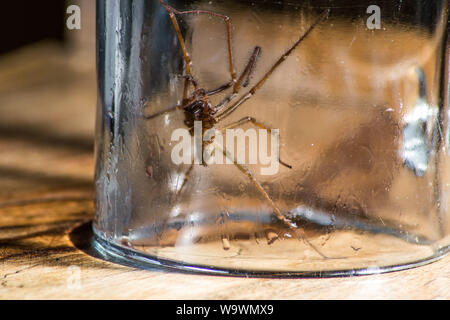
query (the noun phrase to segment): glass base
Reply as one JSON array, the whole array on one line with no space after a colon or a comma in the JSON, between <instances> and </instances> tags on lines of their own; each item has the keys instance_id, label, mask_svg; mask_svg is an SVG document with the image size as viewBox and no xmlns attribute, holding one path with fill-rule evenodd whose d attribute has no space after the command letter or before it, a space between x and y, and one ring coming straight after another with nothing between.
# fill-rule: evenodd
<instances>
[{"instance_id":1,"label":"glass base","mask_svg":"<svg viewBox=\"0 0 450 320\"><path fill-rule=\"evenodd\" d=\"M450 250L450 246L442 247L433 251L429 246L425 246L428 250L419 250L412 255L410 251L401 256L397 253L398 261L404 260L406 262L388 263L383 264L375 258L368 259L363 267L353 268L349 265L361 265L361 259L353 260L347 257L329 258L313 258L308 260L296 261L292 259L279 259L269 255L265 259L260 257L253 259L233 256L223 257L211 256L207 257L197 254L192 254L188 252L184 255L175 254L163 248L152 250L143 251L117 244L107 239L103 233L94 227L95 238L94 247L104 258L110 261L135 267L146 269L160 267L181 272L230 276L281 278L309 278L346 277L360 275L369 275L404 270L429 264L445 256Z\"/></svg>"}]
</instances>

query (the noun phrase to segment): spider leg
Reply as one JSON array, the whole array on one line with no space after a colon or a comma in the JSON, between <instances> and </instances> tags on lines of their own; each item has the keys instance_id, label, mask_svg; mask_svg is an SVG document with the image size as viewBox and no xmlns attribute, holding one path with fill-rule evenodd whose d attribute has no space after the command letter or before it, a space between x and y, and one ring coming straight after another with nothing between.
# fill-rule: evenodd
<instances>
[{"instance_id":1,"label":"spider leg","mask_svg":"<svg viewBox=\"0 0 450 320\"><path fill-rule=\"evenodd\" d=\"M177 11L166 4L161 0L160 0L160 4L161 3L168 13L175 31L182 51L185 64L185 68L186 78L184 87L183 98L183 102L187 98L190 80L188 79L193 79L191 72L191 59L189 54L187 51L186 47L179 25L175 16L175 11Z\"/></svg>"},{"instance_id":2,"label":"spider leg","mask_svg":"<svg viewBox=\"0 0 450 320\"><path fill-rule=\"evenodd\" d=\"M176 200L180 196L183 190L189 179L189 178L194 166L194 163L192 163L184 175L184 178L180 188L177 192L176 195Z\"/></svg>"},{"instance_id":3,"label":"spider leg","mask_svg":"<svg viewBox=\"0 0 450 320\"><path fill-rule=\"evenodd\" d=\"M225 148L217 144L214 145L223 151L224 156L231 160L236 167L249 178L249 179L264 198L269 205L272 209L277 219L288 227L302 240L323 258L328 259L330 258L325 255L309 241L305 237L304 231L300 230L295 223L291 221L281 213L281 211L268 194L262 186L256 179L248 168L244 165L237 162L229 153Z\"/></svg>"},{"instance_id":4,"label":"spider leg","mask_svg":"<svg viewBox=\"0 0 450 320\"><path fill-rule=\"evenodd\" d=\"M215 117L217 123L218 122L227 117L233 112L241 105L253 96L262 86L268 79L272 74L299 45L312 31L316 26L320 22L328 16L330 9L328 9L323 12L307 30L276 62L255 86L248 92L232 105L224 110L224 111Z\"/></svg>"},{"instance_id":5,"label":"spider leg","mask_svg":"<svg viewBox=\"0 0 450 320\"><path fill-rule=\"evenodd\" d=\"M217 17L223 19L226 25L227 31L227 43L228 49L229 67L231 79L232 83L236 82L236 73L234 69L233 55L232 50L232 26L230 18L228 16L217 13L211 11L201 10L196 10L180 11L170 6L162 0L160 0L161 5L171 14L177 14L181 15L186 14L206 14ZM186 53L184 42L182 39L181 33L179 30L178 23L174 24L181 45L181 41L183 41L182 47L183 48L183 53ZM171 17L172 21L177 19ZM190 62L189 56L187 54L188 60ZM186 54L184 59L186 60Z\"/></svg>"},{"instance_id":6,"label":"spider leg","mask_svg":"<svg viewBox=\"0 0 450 320\"><path fill-rule=\"evenodd\" d=\"M175 105L177 106L173 106L165 110L160 111L148 116L144 115L144 119L148 120L151 119L161 116L166 114L183 108L181 105Z\"/></svg>"},{"instance_id":7,"label":"spider leg","mask_svg":"<svg viewBox=\"0 0 450 320\"><path fill-rule=\"evenodd\" d=\"M198 86L198 82L195 79L192 74L188 74L190 75L185 75L181 76L183 77L194 86L194 90L199 90Z\"/></svg>"},{"instance_id":8,"label":"spider leg","mask_svg":"<svg viewBox=\"0 0 450 320\"><path fill-rule=\"evenodd\" d=\"M177 202L181 193L189 178L189 176L193 168L193 164L191 164L191 165L187 171L184 175L184 178L182 184L180 188L177 192L175 196L175 202ZM166 230L168 222L170 218L168 217L166 217L162 223L159 232L156 233L160 239Z\"/></svg>"},{"instance_id":9,"label":"spider leg","mask_svg":"<svg viewBox=\"0 0 450 320\"><path fill-rule=\"evenodd\" d=\"M257 127L267 130L271 135L273 129L258 121L255 118L248 116L245 117L235 122L229 124L223 129L231 129L237 127L246 123L250 123ZM292 166L283 161L282 161L280 157L278 160L280 164L292 170Z\"/></svg>"},{"instance_id":10,"label":"spider leg","mask_svg":"<svg viewBox=\"0 0 450 320\"><path fill-rule=\"evenodd\" d=\"M256 62L261 52L261 48L258 46L256 46L252 54L246 67L242 73L238 80L235 84L233 88L233 92L237 93L241 86L245 87L249 84L250 78L255 68ZM245 81L243 84L242 82L245 77Z\"/></svg>"},{"instance_id":11,"label":"spider leg","mask_svg":"<svg viewBox=\"0 0 450 320\"><path fill-rule=\"evenodd\" d=\"M254 51L246 67L241 75L236 82L231 81L215 89L206 92L207 96L216 94L225 90L233 86L233 94L229 95L218 104L214 108L217 112L220 107L224 105L233 99L236 95L241 87L246 87L249 82L255 66L256 62L261 50L261 48L257 46ZM243 84L242 82L245 76L245 81ZM233 85L234 82L234 87Z\"/></svg>"},{"instance_id":12,"label":"spider leg","mask_svg":"<svg viewBox=\"0 0 450 320\"><path fill-rule=\"evenodd\" d=\"M235 83L233 87L233 92L227 96L214 107L214 112L217 112L227 104L235 97L236 97L241 87L246 87L248 84L255 67L257 59L260 55L261 49L259 46L256 46L251 56L247 65L239 78ZM228 87L231 87L232 83L230 83ZM243 81L245 77L245 81Z\"/></svg>"},{"instance_id":13,"label":"spider leg","mask_svg":"<svg viewBox=\"0 0 450 320\"><path fill-rule=\"evenodd\" d=\"M221 92L229 88L233 85L234 82L231 81L215 89L207 91L207 94L208 96L216 94Z\"/></svg>"},{"instance_id":14,"label":"spider leg","mask_svg":"<svg viewBox=\"0 0 450 320\"><path fill-rule=\"evenodd\" d=\"M188 181L189 181L190 175L191 174L194 167L194 163L191 163L191 164L188 169L185 173L184 176L183 181L180 188L178 190L175 197L176 200L175 201L177 202ZM228 240L224 235L222 238L223 242L224 240L224 248L226 247L226 243L225 241L229 241ZM228 248L224 250L228 250L230 247L228 242Z\"/></svg>"},{"instance_id":15,"label":"spider leg","mask_svg":"<svg viewBox=\"0 0 450 320\"><path fill-rule=\"evenodd\" d=\"M148 116L144 116L145 119L152 119L165 114L175 111L179 109L181 110L190 103L191 103L195 100L200 96L206 97L206 93L204 89L197 89L192 93L191 97L185 99L184 103L173 106L165 110L160 111Z\"/></svg>"}]
</instances>

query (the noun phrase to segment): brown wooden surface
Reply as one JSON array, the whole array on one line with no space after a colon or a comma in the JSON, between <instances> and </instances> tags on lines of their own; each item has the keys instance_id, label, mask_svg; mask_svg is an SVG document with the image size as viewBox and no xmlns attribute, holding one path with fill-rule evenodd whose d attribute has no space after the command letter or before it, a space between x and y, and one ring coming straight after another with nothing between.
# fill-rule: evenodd
<instances>
[{"instance_id":1,"label":"brown wooden surface","mask_svg":"<svg viewBox=\"0 0 450 320\"><path fill-rule=\"evenodd\" d=\"M96 99L94 73L89 58L85 66L68 58L65 51L48 44L26 49L0 60L0 292L0 298L7 299L193 299L427 299L450 299L450 256L432 264L411 270L379 275L348 278L318 279L254 279L183 274L160 269L141 270L107 262L97 257L90 247L91 234L90 223L94 213L92 201L93 193L93 160L92 156L94 119Z\"/></svg>"}]
</instances>

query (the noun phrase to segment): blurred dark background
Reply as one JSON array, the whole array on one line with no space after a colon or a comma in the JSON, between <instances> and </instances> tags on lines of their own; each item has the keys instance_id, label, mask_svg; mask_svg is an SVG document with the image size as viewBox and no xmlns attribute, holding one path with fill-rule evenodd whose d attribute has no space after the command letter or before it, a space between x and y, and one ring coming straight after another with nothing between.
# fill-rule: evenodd
<instances>
[{"instance_id":1,"label":"blurred dark background","mask_svg":"<svg viewBox=\"0 0 450 320\"><path fill-rule=\"evenodd\" d=\"M48 40L63 41L65 33L64 27L65 25L65 1L61 0L47 0L45 1L3 1L0 6L0 32L1 36L0 49L0 54L37 41Z\"/></svg>"},{"instance_id":2,"label":"blurred dark background","mask_svg":"<svg viewBox=\"0 0 450 320\"><path fill-rule=\"evenodd\" d=\"M0 200L0 206L11 201L51 197L70 194L92 194L94 130L96 103L95 48L95 0L46 0L44 1L1 1L0 6ZM66 26L66 20L70 15L65 12L70 5L78 5L81 11L81 30L69 30Z\"/></svg>"}]
</instances>

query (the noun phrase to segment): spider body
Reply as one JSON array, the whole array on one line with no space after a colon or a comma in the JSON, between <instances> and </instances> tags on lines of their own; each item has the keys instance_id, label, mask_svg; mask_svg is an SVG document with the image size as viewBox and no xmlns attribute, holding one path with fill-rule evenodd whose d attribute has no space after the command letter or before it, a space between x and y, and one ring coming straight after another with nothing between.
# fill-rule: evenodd
<instances>
[{"instance_id":1,"label":"spider body","mask_svg":"<svg viewBox=\"0 0 450 320\"><path fill-rule=\"evenodd\" d=\"M183 108L184 110L185 118L184 122L187 127L192 128L194 127L194 121L202 121L202 127L205 131L214 127L215 123L214 117L213 117L210 103L202 99L197 99L188 104Z\"/></svg>"}]
</instances>

